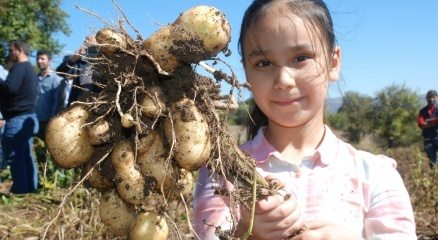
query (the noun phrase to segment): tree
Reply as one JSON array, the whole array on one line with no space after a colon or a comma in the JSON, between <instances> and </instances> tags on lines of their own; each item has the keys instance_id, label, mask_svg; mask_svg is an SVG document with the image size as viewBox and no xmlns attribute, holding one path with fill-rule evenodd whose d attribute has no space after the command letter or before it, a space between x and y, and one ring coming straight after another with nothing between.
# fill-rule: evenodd
<instances>
[{"instance_id":1,"label":"tree","mask_svg":"<svg viewBox=\"0 0 438 240\"><path fill-rule=\"evenodd\" d=\"M417 93L402 85L393 84L377 93L373 108L373 125L375 135L388 147L407 146L420 140L420 135L416 123L418 109L421 107L420 97Z\"/></svg>"},{"instance_id":2,"label":"tree","mask_svg":"<svg viewBox=\"0 0 438 240\"><path fill-rule=\"evenodd\" d=\"M9 43L14 40L24 40L30 45L32 49L45 49L55 53L59 52L63 46L57 40L53 38L53 34L60 32L66 35L70 35L70 29L66 21L68 14L60 8L60 0L0 0L0 7L0 64L5 64L7 60L7 51Z\"/></svg>"},{"instance_id":3,"label":"tree","mask_svg":"<svg viewBox=\"0 0 438 240\"><path fill-rule=\"evenodd\" d=\"M336 119L333 115L331 118L335 125L337 124L340 129L345 131L345 135L350 142L357 143L362 139L365 134L370 131L371 123L369 119L370 114L372 110L372 98L353 91L348 91L345 95L341 106L338 111Z\"/></svg>"}]
</instances>

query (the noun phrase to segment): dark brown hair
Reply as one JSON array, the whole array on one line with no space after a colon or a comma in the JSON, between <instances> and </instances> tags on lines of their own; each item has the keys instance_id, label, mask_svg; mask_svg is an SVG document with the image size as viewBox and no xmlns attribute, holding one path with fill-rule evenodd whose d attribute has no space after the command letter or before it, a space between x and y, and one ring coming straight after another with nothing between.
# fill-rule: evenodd
<instances>
[{"instance_id":1,"label":"dark brown hair","mask_svg":"<svg viewBox=\"0 0 438 240\"><path fill-rule=\"evenodd\" d=\"M322 46L327 46L327 53L332 53L336 44L336 40L334 32L332 19L329 11L324 1L320 0L254 0L251 5L247 8L242 21L238 45L239 51L243 62L245 61L244 50L244 40L247 35L263 18L266 14L268 9L275 3L281 3L293 14L301 18L312 26L315 31L322 33L323 38L319 40L323 42ZM268 119L264 113L259 108L252 100L250 109L251 115L251 119L247 122L248 139L253 139L257 133L261 126L267 125Z\"/></svg>"},{"instance_id":2,"label":"dark brown hair","mask_svg":"<svg viewBox=\"0 0 438 240\"><path fill-rule=\"evenodd\" d=\"M29 56L30 52L30 47L26 42L19 40L15 40L10 43L10 46L14 46L14 48L19 49L26 55Z\"/></svg>"}]
</instances>

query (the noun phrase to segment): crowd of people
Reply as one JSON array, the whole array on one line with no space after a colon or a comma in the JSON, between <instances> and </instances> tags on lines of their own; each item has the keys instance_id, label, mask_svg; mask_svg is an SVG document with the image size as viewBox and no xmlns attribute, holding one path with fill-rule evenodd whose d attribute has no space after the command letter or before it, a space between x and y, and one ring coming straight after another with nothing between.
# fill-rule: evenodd
<instances>
[{"instance_id":1,"label":"crowd of people","mask_svg":"<svg viewBox=\"0 0 438 240\"><path fill-rule=\"evenodd\" d=\"M95 41L94 36L88 36L81 47L73 54L65 56L62 63L56 69L52 69L52 53L43 49L37 50L35 60L38 71L36 73L30 61L30 46L24 41L12 41L9 45L8 62L5 67L1 66L0 71L0 136L1 143L0 152L0 171L6 169L9 165L12 179L11 193L23 194L37 191L38 185L38 172L37 161L32 153L35 136L44 141L47 123L52 117L78 99L85 89L93 90L91 65L82 58L87 57L87 49ZM45 156L38 160L45 160Z\"/></svg>"}]
</instances>

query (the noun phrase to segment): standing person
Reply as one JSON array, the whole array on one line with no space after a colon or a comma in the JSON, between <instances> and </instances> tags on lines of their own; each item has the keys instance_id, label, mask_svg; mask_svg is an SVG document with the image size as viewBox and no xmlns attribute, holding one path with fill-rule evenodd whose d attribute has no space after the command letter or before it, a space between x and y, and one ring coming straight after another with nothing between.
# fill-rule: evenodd
<instances>
[{"instance_id":1,"label":"standing person","mask_svg":"<svg viewBox=\"0 0 438 240\"><path fill-rule=\"evenodd\" d=\"M94 91L94 85L92 79L92 66L86 58L89 52L88 49L97 49L91 45L97 42L94 35L87 36L82 45L74 54L66 56L61 64L57 67L56 71L61 73L65 73L65 78L74 80L70 86L74 86L70 89L68 101L68 105L72 102L76 101L83 92L85 90Z\"/></svg>"},{"instance_id":2,"label":"standing person","mask_svg":"<svg viewBox=\"0 0 438 240\"><path fill-rule=\"evenodd\" d=\"M438 115L437 92L434 90L429 90L426 95L427 105L420 110L418 116L418 125L422 130L422 134L424 146L424 150L429 158L429 164L431 168L435 166L436 168L438 165L437 153L438 149Z\"/></svg>"},{"instance_id":3,"label":"standing person","mask_svg":"<svg viewBox=\"0 0 438 240\"><path fill-rule=\"evenodd\" d=\"M337 137L323 121L324 105L329 83L338 80L341 63L341 50L336 44L331 16L324 2L320 0L254 0L246 11L242 22L239 43L243 67L255 101L252 117L255 123L249 125L249 140L241 147L255 159L258 172L267 179L278 182L291 197L269 196L256 202L251 239L372 239L416 239L414 216L408 193L396 168L396 162L390 158L357 150ZM248 229L251 214L249 209L243 205L235 208L227 197L216 195L216 187L221 184L220 176L213 178L206 168L201 168L194 198L194 228L201 239L219 239L214 235L217 228L230 231L236 237L242 237ZM308 230L299 233L305 224ZM236 226L229 222L236 218Z\"/></svg>"},{"instance_id":4,"label":"standing person","mask_svg":"<svg viewBox=\"0 0 438 240\"><path fill-rule=\"evenodd\" d=\"M52 57L51 53L45 50L37 50L36 60L38 68L40 71L38 75L39 82L38 83L38 89L39 91L36 99L35 110L39 123L39 131L37 136L45 142L45 132L47 124L50 118L54 116L57 112L61 103L59 103L61 94L60 93L60 86L62 78L54 72L51 68L51 63Z\"/></svg>"},{"instance_id":5,"label":"standing person","mask_svg":"<svg viewBox=\"0 0 438 240\"><path fill-rule=\"evenodd\" d=\"M30 51L28 44L22 41L12 41L9 46L9 57L13 64L5 81L0 83L0 95L1 99L0 103L1 111L6 122L4 129L3 141L2 142L4 154L7 160L11 165L11 172L13 183L11 188L11 192L16 193L28 193L37 191L38 179L38 170L32 153L33 135L38 132L38 121L34 109L35 102L37 94L38 81L38 77L28 59L28 55Z\"/></svg>"},{"instance_id":6,"label":"standing person","mask_svg":"<svg viewBox=\"0 0 438 240\"><path fill-rule=\"evenodd\" d=\"M1 144L5 121L3 118L3 116L0 111L0 171L5 168L6 168L6 162L4 162L3 152ZM8 70L6 69L1 65L0 66L0 81L5 81L6 78L8 74Z\"/></svg>"},{"instance_id":7,"label":"standing person","mask_svg":"<svg viewBox=\"0 0 438 240\"><path fill-rule=\"evenodd\" d=\"M74 78L70 76L64 76L60 84L59 98L60 100L58 110L58 112L61 111L67 107L68 107L71 102L72 101L69 101ZM64 56L63 63L67 62L70 56L71 55Z\"/></svg>"}]
</instances>

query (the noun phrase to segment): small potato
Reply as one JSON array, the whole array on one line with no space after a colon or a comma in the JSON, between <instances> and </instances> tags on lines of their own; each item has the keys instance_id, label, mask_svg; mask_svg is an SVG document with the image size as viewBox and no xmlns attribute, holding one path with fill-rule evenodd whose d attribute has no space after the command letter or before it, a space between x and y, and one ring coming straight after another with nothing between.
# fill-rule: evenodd
<instances>
[{"instance_id":1,"label":"small potato","mask_svg":"<svg viewBox=\"0 0 438 240\"><path fill-rule=\"evenodd\" d=\"M90 159L94 152L94 148L88 138L86 131L82 126L86 123L89 113L83 105L72 105L60 114L50 119L47 126L46 133L46 141L48 149L55 163L61 167L66 168L72 168L80 166L86 163Z\"/></svg>"},{"instance_id":2,"label":"small potato","mask_svg":"<svg viewBox=\"0 0 438 240\"><path fill-rule=\"evenodd\" d=\"M143 212L138 215L131 225L130 235L129 236L131 240L165 240L168 238L169 232L168 226L164 218L159 216L155 213L151 212Z\"/></svg>"},{"instance_id":3,"label":"small potato","mask_svg":"<svg viewBox=\"0 0 438 240\"><path fill-rule=\"evenodd\" d=\"M172 110L173 130L170 119L167 119L164 124L164 131L170 145L175 140L176 147L174 158L180 167L190 171L194 171L200 168L207 161L210 156L211 148L211 141L208 123L202 114L197 108L192 100L185 98L176 103ZM172 135L172 129L175 133L175 138L174 140Z\"/></svg>"},{"instance_id":4,"label":"small potato","mask_svg":"<svg viewBox=\"0 0 438 240\"><path fill-rule=\"evenodd\" d=\"M134 119L132 115L128 113L126 113L121 116L121 125L125 128L129 128L133 126L134 124Z\"/></svg>"},{"instance_id":5,"label":"small potato","mask_svg":"<svg viewBox=\"0 0 438 240\"><path fill-rule=\"evenodd\" d=\"M149 93L150 94L145 94L143 98L140 103L142 112L144 116L154 119L158 117L163 109L164 109L165 104L164 103L160 98L161 92L160 88L158 86L154 86L150 88Z\"/></svg>"},{"instance_id":6,"label":"small potato","mask_svg":"<svg viewBox=\"0 0 438 240\"><path fill-rule=\"evenodd\" d=\"M115 187L114 183L106 177L97 169L100 166L96 166L92 171L88 178L88 181L91 186L101 192L111 189ZM88 172L92 167L91 161L87 163L86 171Z\"/></svg>"},{"instance_id":7,"label":"small potato","mask_svg":"<svg viewBox=\"0 0 438 240\"><path fill-rule=\"evenodd\" d=\"M177 183L177 186L178 194L180 193L184 195L187 195L193 193L194 181L194 177L192 173L192 172L189 171L184 169L180 169L179 174L179 179Z\"/></svg>"},{"instance_id":8,"label":"small potato","mask_svg":"<svg viewBox=\"0 0 438 240\"><path fill-rule=\"evenodd\" d=\"M131 224L135 219L136 215L134 207L128 203L123 200L115 190L110 190L102 195L99 207L99 213L101 220L106 226L110 232L117 236L125 236L129 234Z\"/></svg>"},{"instance_id":9,"label":"small potato","mask_svg":"<svg viewBox=\"0 0 438 240\"><path fill-rule=\"evenodd\" d=\"M99 50L101 53L106 54L111 54L121 49L126 49L127 45L127 40L126 36L122 35L123 34L118 33L111 29L106 28L97 32L96 36L96 40L98 44Z\"/></svg>"},{"instance_id":10,"label":"small potato","mask_svg":"<svg viewBox=\"0 0 438 240\"><path fill-rule=\"evenodd\" d=\"M107 120L102 120L86 127L87 134L89 138L90 143L95 146L103 145L104 144L109 142L111 136L110 135L110 125Z\"/></svg>"},{"instance_id":11,"label":"small potato","mask_svg":"<svg viewBox=\"0 0 438 240\"><path fill-rule=\"evenodd\" d=\"M134 149L131 143L126 140L122 140L115 145L113 151L111 155L112 163L114 167L116 174L116 186L119 193L122 198L126 201L133 204L140 204L145 202L147 196L148 190L146 186L145 181L143 177L140 172L136 169L135 162L134 153Z\"/></svg>"}]
</instances>

